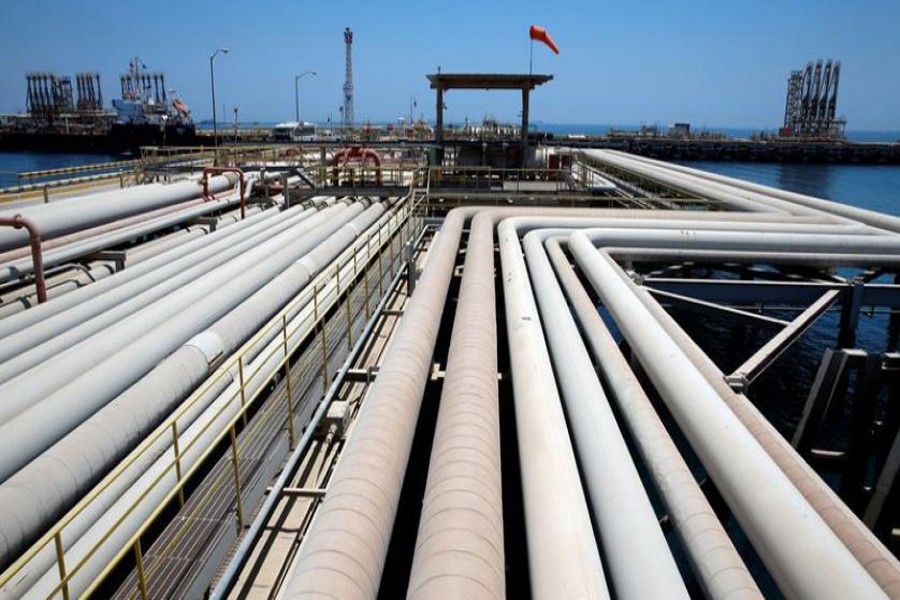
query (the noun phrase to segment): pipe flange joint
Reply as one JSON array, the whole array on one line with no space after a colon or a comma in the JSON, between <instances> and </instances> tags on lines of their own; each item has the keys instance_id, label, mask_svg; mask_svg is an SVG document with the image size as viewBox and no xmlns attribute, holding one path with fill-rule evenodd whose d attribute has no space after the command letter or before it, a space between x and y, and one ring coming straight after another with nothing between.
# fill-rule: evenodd
<instances>
[{"instance_id":1,"label":"pipe flange joint","mask_svg":"<svg viewBox=\"0 0 900 600\"><path fill-rule=\"evenodd\" d=\"M212 331L204 331L190 339L185 345L199 351L205 358L209 368L213 368L220 361L224 354L224 349L225 345L221 337Z\"/></svg>"}]
</instances>

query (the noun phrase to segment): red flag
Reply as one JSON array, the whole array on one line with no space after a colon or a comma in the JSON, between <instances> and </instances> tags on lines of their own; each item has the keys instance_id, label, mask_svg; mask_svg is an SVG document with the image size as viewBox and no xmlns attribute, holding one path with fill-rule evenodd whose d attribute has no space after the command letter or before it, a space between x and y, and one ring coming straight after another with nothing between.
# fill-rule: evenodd
<instances>
[{"instance_id":1,"label":"red flag","mask_svg":"<svg viewBox=\"0 0 900 600\"><path fill-rule=\"evenodd\" d=\"M547 45L555 54L559 55L559 50L557 46L544 28L532 24L529 31L530 39L540 41Z\"/></svg>"}]
</instances>

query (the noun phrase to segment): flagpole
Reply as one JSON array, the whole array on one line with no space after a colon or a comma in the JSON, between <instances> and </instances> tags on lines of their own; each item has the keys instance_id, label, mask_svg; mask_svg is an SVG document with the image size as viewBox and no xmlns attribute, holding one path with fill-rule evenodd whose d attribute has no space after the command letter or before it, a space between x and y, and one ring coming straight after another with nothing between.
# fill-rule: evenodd
<instances>
[{"instance_id":1,"label":"flagpole","mask_svg":"<svg viewBox=\"0 0 900 600\"><path fill-rule=\"evenodd\" d=\"M533 67L533 44L534 40L532 38L530 41L530 48L529 69L529 75L532 75Z\"/></svg>"}]
</instances>

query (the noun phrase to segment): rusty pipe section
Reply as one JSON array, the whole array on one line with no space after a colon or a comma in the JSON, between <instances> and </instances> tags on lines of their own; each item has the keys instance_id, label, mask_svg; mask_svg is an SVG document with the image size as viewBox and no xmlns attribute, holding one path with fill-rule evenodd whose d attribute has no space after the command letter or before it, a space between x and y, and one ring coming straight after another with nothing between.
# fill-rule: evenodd
<instances>
[{"instance_id":1,"label":"rusty pipe section","mask_svg":"<svg viewBox=\"0 0 900 600\"><path fill-rule=\"evenodd\" d=\"M11 218L0 216L0 226L10 226L16 229L25 228L29 234L29 243L31 251L36 290L39 304L47 301L47 294L44 274L43 257L41 242L41 236L36 224L32 221L20 214L17 214Z\"/></svg>"},{"instance_id":2,"label":"rusty pipe section","mask_svg":"<svg viewBox=\"0 0 900 600\"><path fill-rule=\"evenodd\" d=\"M505 582L496 345L484 342L498 338L494 303L493 218L484 213L474 218L467 244L463 275L453 326L444 386L440 404L407 599L423 600L459 598L490 600L506 598Z\"/></svg>"}]
</instances>

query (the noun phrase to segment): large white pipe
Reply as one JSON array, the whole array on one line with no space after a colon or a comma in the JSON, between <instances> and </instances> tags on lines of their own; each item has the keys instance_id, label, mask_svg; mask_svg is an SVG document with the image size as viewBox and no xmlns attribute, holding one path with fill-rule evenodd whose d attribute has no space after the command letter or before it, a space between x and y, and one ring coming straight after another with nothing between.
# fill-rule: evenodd
<instances>
[{"instance_id":1,"label":"large white pipe","mask_svg":"<svg viewBox=\"0 0 900 600\"><path fill-rule=\"evenodd\" d=\"M749 191L769 196L850 219L900 234L900 218L849 205L750 182L745 180L722 175L634 155L624 153L617 151L609 151L615 154L627 157L631 159L662 168Z\"/></svg>"},{"instance_id":2,"label":"large white pipe","mask_svg":"<svg viewBox=\"0 0 900 600\"><path fill-rule=\"evenodd\" d=\"M604 510L604 505L627 493L639 496L643 494L635 473L624 477L620 471L611 486L608 465L630 464L630 460L599 461L595 458L616 450L602 446L613 436L608 430L601 436L594 435L588 424L595 427L614 425L609 418L595 412L592 403L577 403L579 389L587 385L598 386L586 353L580 360L595 384L568 380L572 364L579 362L577 356L568 356L556 370L570 391L567 405L571 401L576 434L576 445L584 459L582 467L593 494L594 512L599 521L600 534L611 562L610 575L614 583L619 583L618 593L632 594L638 597L653 595L661 589L674 589L668 581L680 581L661 536L653 514L645 503L643 514L633 511L631 521L618 511ZM793 229L776 217L761 215L724 215L720 213L697 214L696 221L684 221L686 213L651 213L644 211L612 211L613 217L601 219L555 217L516 218L503 225L522 232L536 226L558 226L573 227L604 224L609 227L632 227L639 226L666 229L680 228L785 231ZM564 323L555 322L543 325L558 351L576 352L574 340L578 339L572 322L569 339L560 339L559 335L566 328ZM868 228L859 226L800 224L792 228L808 233L843 232L864 235L872 232ZM625 555L619 550L631 542L646 548L640 561L617 561ZM513 360L521 347L538 348L544 341L536 336L528 343L510 345ZM546 264L540 283L534 285L540 294L552 280ZM602 390L593 389L588 393L582 393L581 398L602 396ZM554 320L560 311L551 308L548 319ZM656 561L664 565L668 559L668 572L656 566ZM538 321L537 312L528 315L528 321ZM656 579L644 575L649 571L660 574ZM629 506L636 509L641 505L637 502L625 502ZM548 369L543 378L552 378L554 373ZM618 237L621 244L628 235ZM600 448L593 447L602 439ZM641 537L641 526L646 533ZM734 219L734 224L724 219ZM514 361L514 382L516 372Z\"/></svg>"},{"instance_id":3,"label":"large white pipe","mask_svg":"<svg viewBox=\"0 0 900 600\"><path fill-rule=\"evenodd\" d=\"M623 214L615 210L540 208L485 209L476 207L451 210L430 250L426 269L392 339L391 352L386 356L330 483L329 491L308 531L287 580L284 598L328 593L343 598L371 598L376 595L417 418L462 229L466 218L480 212L490 214L492 223L503 217L529 214L598 216ZM607 589L561 408L540 395L545 383L526 376L515 387L517 421L524 421L536 444L519 437L520 452L537 451L532 461L522 461L523 477L529 483L524 490L532 589L542 596L583 597L606 597ZM362 544L374 550L350 557L347 550ZM480 342L496 354L496 340L482 334ZM567 506L562 518L547 512L547 506ZM528 352L527 344L516 338L510 349ZM466 369L457 372L477 376L470 360ZM493 313L492 302L481 309ZM661 219L675 213L660 213Z\"/></svg>"},{"instance_id":4,"label":"large white pipe","mask_svg":"<svg viewBox=\"0 0 900 600\"><path fill-rule=\"evenodd\" d=\"M359 203L346 208L341 205L330 208L300 223L280 237L299 235L284 246L280 238L275 244L264 244L236 260L238 264L211 273L201 279L202 284L180 289L163 302L154 304L136 313L132 318L104 330L96 339L91 338L66 350L46 369L32 370L0 386L0 391L14 389L18 393L13 398L27 397L33 404L0 427L0 480L7 477L145 374L172 350L218 319L363 209ZM153 318L156 325L148 332L145 324ZM50 410L55 417L50 420L41 418Z\"/></svg>"},{"instance_id":5,"label":"large white pipe","mask_svg":"<svg viewBox=\"0 0 900 600\"><path fill-rule=\"evenodd\" d=\"M566 408L587 489L613 585L617 598L639 600L646 598L688 598L688 594L621 432L603 389L542 247L542 232L533 231L525 236L523 242L534 293L540 309L540 317L536 310L532 317L540 322L550 347L552 359Z\"/></svg>"},{"instance_id":6,"label":"large white pipe","mask_svg":"<svg viewBox=\"0 0 900 600\"><path fill-rule=\"evenodd\" d=\"M494 282L493 218L486 213L473 219L467 243L463 274L452 331L444 385L442 391L407 596L411 600L449 600L453 598L500 600L506 598L501 479L496 344L484 343L484 339L497 340L496 314L487 308L495 303Z\"/></svg>"},{"instance_id":7,"label":"large white pipe","mask_svg":"<svg viewBox=\"0 0 900 600\"><path fill-rule=\"evenodd\" d=\"M234 279L234 274L262 268L260 264L273 254L290 247L293 235L290 227L277 235L263 240L219 267L200 276L189 285L178 288L159 302L150 303L126 318L113 321L110 326L101 327L96 334L62 350L52 365L43 364L27 371L21 371L0 386L0 394L12 399L0 407L0 423L4 423L53 391L79 376L90 367L140 336L146 334L184 308L200 301L211 301L209 296ZM67 325L60 326L60 322L36 324L30 335L49 335L47 343L53 344L52 334L58 329L77 327L79 323L72 313L84 318L87 313L96 314L96 302L89 307L81 306L58 320ZM289 217L299 221L294 225L299 233L306 233L319 226L346 206L341 204L320 212L306 219L301 219L299 211ZM112 299L106 298L98 302L108 307L124 301L130 296L119 294L124 290L115 290ZM138 284L129 283L126 294ZM167 276L171 277L178 273L166 270Z\"/></svg>"},{"instance_id":8,"label":"large white pipe","mask_svg":"<svg viewBox=\"0 0 900 600\"><path fill-rule=\"evenodd\" d=\"M347 600L374 598L377 592L392 527L425 385L464 221L462 213L450 213L442 229L442 234L429 256L428 264L417 284L417 291L409 301L391 341L391 352L387 354L354 426L354 430L331 479L328 494L320 506L301 547L285 584L284 598L320 595L329 595Z\"/></svg>"},{"instance_id":9,"label":"large white pipe","mask_svg":"<svg viewBox=\"0 0 900 600\"><path fill-rule=\"evenodd\" d=\"M150 258L177 246L207 235L219 229L241 222L240 209L226 212L214 220L211 219L203 223L193 223L147 243L142 243L138 246L125 252L123 266L130 269L143 260ZM97 282L120 271L112 261L93 261L81 268L76 264L60 265L59 269L64 269L60 283L51 286L48 279L47 297L52 300ZM38 305L37 293L29 287L18 289L7 297L0 299L0 320ZM248 218L264 210L260 205L254 205L246 208L245 214Z\"/></svg>"},{"instance_id":10,"label":"large white pipe","mask_svg":"<svg viewBox=\"0 0 900 600\"><path fill-rule=\"evenodd\" d=\"M787 476L804 497L891 598L900 598L900 562L877 538L790 444L774 426L745 395L735 393L728 384L723 373L675 321L650 293L626 279L634 295L657 320L665 331L717 392L725 403ZM744 252L733 259L746 258L754 253ZM653 251L653 259L660 259L661 253L658 249ZM840 260L844 255L831 255L831 260ZM785 259L788 255L779 252L778 258ZM667 250L666 256L676 251Z\"/></svg>"},{"instance_id":11,"label":"large white pipe","mask_svg":"<svg viewBox=\"0 0 900 600\"><path fill-rule=\"evenodd\" d=\"M194 239L208 235L222 228L231 226L241 221L240 209L234 209L222 214L212 222L190 224L166 235L131 248L126 253L126 266L130 268L139 263L178 246L189 242ZM245 219L264 210L279 210L275 208L270 208L255 204L245 208Z\"/></svg>"},{"instance_id":12,"label":"large white pipe","mask_svg":"<svg viewBox=\"0 0 900 600\"><path fill-rule=\"evenodd\" d=\"M90 584L95 574L114 554L176 483L175 473L171 469L172 461L171 438L163 437L158 442L159 448L131 467L112 488L105 491L99 506L94 504L69 527L66 558L68 564L76 564L119 518L124 519L83 569L70 581L70 592L76 596ZM340 228L309 253L299 259L286 271L194 339L218 337L222 341L243 327L249 334L271 315L272 294L282 299L282 304L298 293L314 276L328 265L384 212L383 206L377 204ZM175 402L179 398L161 399L154 392L167 375L175 374L171 367L193 369L195 382L202 380L209 369L204 355L194 356L195 344L192 340L116 400L115 418L124 427L132 420L146 418L148 402L154 406ZM54 460L43 462L49 470L43 473L33 472L27 482L16 476L9 481L16 484L9 491L0 486L0 504L15 509L16 514L24 514L32 507L23 507L20 501L23 490L40 490L47 476L58 479L57 485L68 487L68 478L90 478L93 470L108 462L107 452L118 453L113 440L94 443L95 448L77 448L77 440L71 448L80 453L61 462L72 470L66 471ZM201 403L179 420L181 431L179 443L183 453L179 463L184 471L189 470L221 428L241 407L226 390L210 402ZM14 591L19 594L28 590L25 597L42 597L58 582L52 562L53 556L48 547L41 561L47 571L35 585L33 572L18 582ZM92 425L103 430L109 428L97 420ZM125 510L136 501L136 509L126 515ZM221 351L229 354L235 347L224 346ZM155 486L151 483L161 475L164 480ZM134 482L124 489L122 481ZM239 345L242 340L232 339L230 343ZM43 506L50 509L51 505L45 502ZM255 325L246 324L249 318Z\"/></svg>"},{"instance_id":13,"label":"large white pipe","mask_svg":"<svg viewBox=\"0 0 900 600\"><path fill-rule=\"evenodd\" d=\"M766 564L782 591L789 597L839 598L858 597L885 597L880 588L809 505L696 369L643 306L637 303L614 262L598 252L584 232L574 232L568 240L580 266L612 315L673 415ZM653 246L659 239L652 239L642 243Z\"/></svg>"},{"instance_id":14,"label":"large white pipe","mask_svg":"<svg viewBox=\"0 0 900 600\"><path fill-rule=\"evenodd\" d=\"M62 202L22 207L14 213L3 214L10 217L20 213L34 222L41 233L43 239L48 239L86 228L98 225L194 198L202 195L202 188L197 181L185 181L162 186L145 187L141 186L80 197L78 201ZM0 251L12 249L28 243L27 231L4 228L0 230ZM209 188L212 193L217 193L234 186L238 178L233 173L209 178Z\"/></svg>"},{"instance_id":15,"label":"large white pipe","mask_svg":"<svg viewBox=\"0 0 900 600\"><path fill-rule=\"evenodd\" d=\"M12 334L39 323L43 323L52 316L98 296L104 295L111 290L126 283L142 277L152 272L163 273L157 269L178 268L193 261L190 256L202 248L216 244L227 246L228 242L222 242L228 237L241 235L247 230L265 221L274 222L281 218L276 211L268 211L245 219L234 226L218 230L207 237L192 241L118 273L114 276L30 309L24 312L0 320L0 339L4 339Z\"/></svg>"},{"instance_id":16,"label":"large white pipe","mask_svg":"<svg viewBox=\"0 0 900 600\"><path fill-rule=\"evenodd\" d=\"M506 220L498 229L501 257L507 339L510 357L523 492L526 499L525 521L533 595L537 598L573 597L582 598L610 597L593 534L591 523L563 413L561 401L553 376L553 368L547 352L530 281L518 241L518 231ZM529 506L529 499L543 499L541 506ZM548 507L559 507L549 512Z\"/></svg>"},{"instance_id":17,"label":"large white pipe","mask_svg":"<svg viewBox=\"0 0 900 600\"><path fill-rule=\"evenodd\" d=\"M652 165L637 162L628 155L616 154L603 150L583 150L580 154L589 161L597 161L620 169L624 169L673 187L695 194L700 197L713 199L723 203L726 208L733 210L747 210L772 212L795 215L818 215L829 214L820 210L730 186L724 186L715 182L688 176Z\"/></svg>"},{"instance_id":18,"label":"large white pipe","mask_svg":"<svg viewBox=\"0 0 900 600\"><path fill-rule=\"evenodd\" d=\"M130 402L127 392L115 399L0 486L0 504L11 518L0 535L7 543L8 551L13 555L48 524L59 517L59 512L87 490L108 467L105 463L135 444L141 435L141 421L159 421L169 410L158 396L142 404ZM80 538L134 483L172 444L172 437L165 435L155 439L141 454L69 522L64 539L66 549ZM232 371L220 372L220 376L183 410L177 420L179 431L183 433L215 401L220 408L238 393L240 383L238 375ZM56 557L52 547L46 546L29 563L28 573L0 591L0 598L18 597L52 566ZM308 302L291 313L288 344L295 345L311 333L315 325L313 304ZM263 350L265 358L245 365L246 373L271 373L279 368L281 340L279 335ZM251 397L261 388L266 378L254 375L246 383L245 393ZM319 309L328 311L337 300L337 294L325 294ZM31 497L34 501L30 507L22 507L22 495Z\"/></svg>"},{"instance_id":19,"label":"large white pipe","mask_svg":"<svg viewBox=\"0 0 900 600\"><path fill-rule=\"evenodd\" d=\"M46 254L51 250L89 238L134 225L144 221L158 218L194 206L204 204L203 198L195 198L190 200L108 223L87 229L83 229L73 233L42 242L42 247ZM20 259L24 259L30 256L30 248L23 247L0 253L0 264L7 263ZM9 203L4 203L4 208L8 210L12 209Z\"/></svg>"},{"instance_id":20,"label":"large white pipe","mask_svg":"<svg viewBox=\"0 0 900 600\"><path fill-rule=\"evenodd\" d=\"M392 350L383 363L331 481L329 490L302 544L284 592L286 598L318 593L365 598L376 594L402 482L425 382L430 371L431 357L464 220L479 211L492 213L494 219L520 215L649 216L646 211L520 208L503 209L465 208L451 211L430 250L428 265L392 341ZM548 421L544 396L528 389L533 381L525 380L515 394L518 407L520 393L531 397L516 414L518 419L527 419L538 440L547 440L547 422L562 426L561 434L551 433L566 442L550 446L531 463L521 463L531 484L524 490L528 529L532 587L558 595L604 595L606 590L584 498L559 407L556 420ZM734 221L781 221L778 215L733 214ZM350 558L345 550L358 544L361 539L375 551ZM564 522L547 513L546 506L568 506ZM685 216L684 211L654 212L653 216L662 219ZM514 351L528 352L528 346L517 339L509 345ZM821 217L794 219L803 223L821 223ZM722 218L711 213L696 215L698 220ZM530 447L519 437L522 452ZM483 344L497 343L484 335Z\"/></svg>"},{"instance_id":21,"label":"large white pipe","mask_svg":"<svg viewBox=\"0 0 900 600\"><path fill-rule=\"evenodd\" d=\"M681 455L628 363L560 247L559 238L550 238L544 245L562 287L582 328L596 364L604 379L654 483L706 596L714 600L746 600L762 598L762 594Z\"/></svg>"},{"instance_id":22,"label":"large white pipe","mask_svg":"<svg viewBox=\"0 0 900 600\"><path fill-rule=\"evenodd\" d=\"M270 238L283 232L316 213L314 209L283 214L276 222L266 221L238 236L229 237L223 244L207 247L185 258L175 269L168 268L163 272L124 284L93 302L88 302L50 317L44 321L7 337L0 348L0 382L4 382L40 364L77 343L115 324L151 304L196 281L208 272L221 267Z\"/></svg>"},{"instance_id":23,"label":"large white pipe","mask_svg":"<svg viewBox=\"0 0 900 600\"><path fill-rule=\"evenodd\" d=\"M140 237L190 220L214 212L232 207L239 203L239 195L232 193L229 197L221 198L198 205L190 206L178 211L165 214L160 216L61 246L44 252L43 259L45 268L68 262L86 255L130 241ZM31 256L0 265L0 281L8 281L34 272Z\"/></svg>"}]
</instances>

